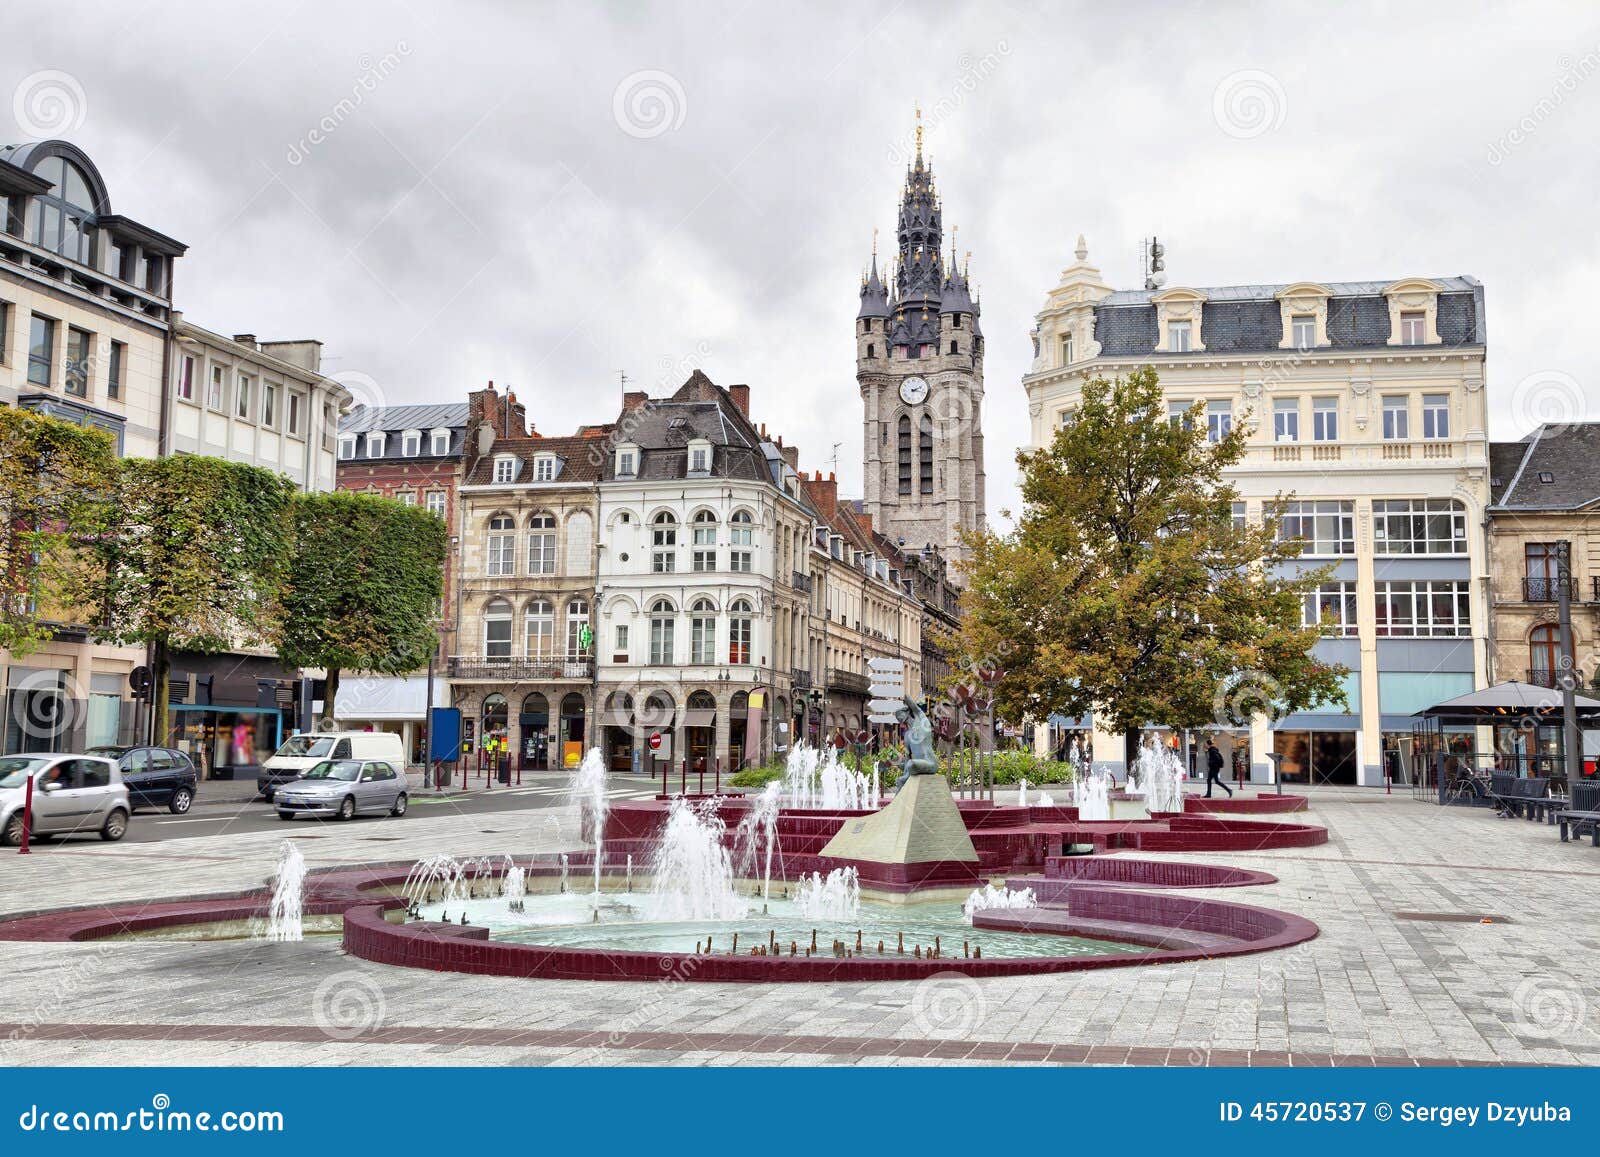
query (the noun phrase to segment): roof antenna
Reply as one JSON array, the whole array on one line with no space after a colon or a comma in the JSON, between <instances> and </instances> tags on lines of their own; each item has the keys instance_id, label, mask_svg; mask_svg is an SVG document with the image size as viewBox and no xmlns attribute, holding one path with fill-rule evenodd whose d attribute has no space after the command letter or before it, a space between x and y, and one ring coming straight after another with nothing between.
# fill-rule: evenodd
<instances>
[{"instance_id":1,"label":"roof antenna","mask_svg":"<svg viewBox=\"0 0 1600 1157\"><path fill-rule=\"evenodd\" d=\"M625 370L619 370L619 385L622 395L623 404L626 405L626 385L630 379Z\"/></svg>"},{"instance_id":2,"label":"roof antenna","mask_svg":"<svg viewBox=\"0 0 1600 1157\"><path fill-rule=\"evenodd\" d=\"M838 466L839 450L843 442L834 442L832 446L831 463L834 475L837 475Z\"/></svg>"},{"instance_id":3,"label":"roof antenna","mask_svg":"<svg viewBox=\"0 0 1600 1157\"><path fill-rule=\"evenodd\" d=\"M1154 235L1144 241L1142 258L1145 275L1145 289L1152 291L1161 288L1167 281L1164 262L1165 248Z\"/></svg>"}]
</instances>

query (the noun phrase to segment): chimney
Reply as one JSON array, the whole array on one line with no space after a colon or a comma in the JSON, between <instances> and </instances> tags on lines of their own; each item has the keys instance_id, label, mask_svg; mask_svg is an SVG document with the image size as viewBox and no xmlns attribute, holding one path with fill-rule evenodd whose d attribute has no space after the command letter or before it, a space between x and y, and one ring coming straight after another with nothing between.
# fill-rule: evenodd
<instances>
[{"instance_id":1,"label":"chimney","mask_svg":"<svg viewBox=\"0 0 1600 1157\"><path fill-rule=\"evenodd\" d=\"M799 446L781 446L781 453L784 460L790 468L798 471Z\"/></svg>"},{"instance_id":2,"label":"chimney","mask_svg":"<svg viewBox=\"0 0 1600 1157\"><path fill-rule=\"evenodd\" d=\"M232 340L236 343L254 349L258 348L258 344L256 334L234 334Z\"/></svg>"},{"instance_id":3,"label":"chimney","mask_svg":"<svg viewBox=\"0 0 1600 1157\"><path fill-rule=\"evenodd\" d=\"M803 488L807 497L817 509L824 522L831 521L838 508L836 483L831 479L823 482L819 472L815 478L802 479Z\"/></svg>"},{"instance_id":4,"label":"chimney","mask_svg":"<svg viewBox=\"0 0 1600 1157\"><path fill-rule=\"evenodd\" d=\"M623 396L623 412L628 413L644 407L648 400L648 394L643 391L626 391Z\"/></svg>"},{"instance_id":5,"label":"chimney","mask_svg":"<svg viewBox=\"0 0 1600 1157\"><path fill-rule=\"evenodd\" d=\"M873 516L867 512L857 512L855 516L870 538L873 528Z\"/></svg>"},{"instance_id":6,"label":"chimney","mask_svg":"<svg viewBox=\"0 0 1600 1157\"><path fill-rule=\"evenodd\" d=\"M735 384L728 387L729 393L741 414L748 418L750 414L750 387L746 384Z\"/></svg>"}]
</instances>

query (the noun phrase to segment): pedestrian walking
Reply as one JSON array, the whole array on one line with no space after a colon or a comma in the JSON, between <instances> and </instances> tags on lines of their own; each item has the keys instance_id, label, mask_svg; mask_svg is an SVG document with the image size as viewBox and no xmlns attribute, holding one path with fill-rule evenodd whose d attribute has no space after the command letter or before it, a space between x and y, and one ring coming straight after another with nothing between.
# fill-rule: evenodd
<instances>
[{"instance_id":1,"label":"pedestrian walking","mask_svg":"<svg viewBox=\"0 0 1600 1157\"><path fill-rule=\"evenodd\" d=\"M1205 797L1211 799L1213 783L1221 787L1231 798L1234 793L1221 777L1221 773L1225 765L1225 760L1220 750L1216 746L1213 740L1208 738L1205 747L1205 753L1207 765L1207 773Z\"/></svg>"}]
</instances>

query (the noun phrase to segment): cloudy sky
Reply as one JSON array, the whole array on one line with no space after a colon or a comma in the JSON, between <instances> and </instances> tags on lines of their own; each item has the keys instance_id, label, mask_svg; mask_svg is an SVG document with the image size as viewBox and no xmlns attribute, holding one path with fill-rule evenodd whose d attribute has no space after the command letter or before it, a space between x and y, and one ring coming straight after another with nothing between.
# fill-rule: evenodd
<instances>
[{"instance_id":1,"label":"cloudy sky","mask_svg":"<svg viewBox=\"0 0 1600 1157\"><path fill-rule=\"evenodd\" d=\"M842 484L860 487L860 421L851 326L874 227L890 232L917 102L946 211L981 287L988 348L986 426L992 512L1014 501L1012 450L1028 436L1022 391L1033 316L1082 233L1112 285L1136 286L1141 236L1162 235L1174 285L1474 274L1488 287L1492 436L1517 437L1542 417L1600 416L1600 351L1590 307L1598 283L1594 214L1600 179L1600 13L1592 3L1511 5L890 3L800 4L231 3L10 0L0 70L12 137L64 136L84 146L107 179L115 209L189 244L176 278L180 309L214 331L323 340L328 371L387 403L454 400L488 379L515 387L545 433L613 417L623 370L637 387L665 393L698 365L718 382L751 384L755 417L802 446L802 465L827 469L836 450Z\"/></svg>"}]
</instances>

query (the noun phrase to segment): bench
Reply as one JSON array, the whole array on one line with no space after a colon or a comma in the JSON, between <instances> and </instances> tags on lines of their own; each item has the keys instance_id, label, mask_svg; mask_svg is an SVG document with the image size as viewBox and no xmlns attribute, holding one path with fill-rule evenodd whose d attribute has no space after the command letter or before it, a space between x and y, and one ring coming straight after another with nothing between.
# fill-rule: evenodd
<instances>
[{"instance_id":1,"label":"bench","mask_svg":"<svg viewBox=\"0 0 1600 1157\"><path fill-rule=\"evenodd\" d=\"M1526 815L1531 819L1536 806L1533 801L1544 799L1548 794L1549 779L1542 777L1529 777L1525 778L1503 773L1491 774L1488 796L1495 804L1500 814L1506 817Z\"/></svg>"},{"instance_id":2,"label":"bench","mask_svg":"<svg viewBox=\"0 0 1600 1157\"><path fill-rule=\"evenodd\" d=\"M1586 830L1590 835L1593 846L1600 847L1600 783L1580 783L1572 785L1570 807L1555 814L1556 821L1559 825L1561 842L1567 842L1573 837L1581 837Z\"/></svg>"}]
</instances>

